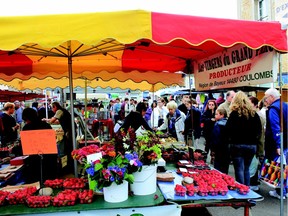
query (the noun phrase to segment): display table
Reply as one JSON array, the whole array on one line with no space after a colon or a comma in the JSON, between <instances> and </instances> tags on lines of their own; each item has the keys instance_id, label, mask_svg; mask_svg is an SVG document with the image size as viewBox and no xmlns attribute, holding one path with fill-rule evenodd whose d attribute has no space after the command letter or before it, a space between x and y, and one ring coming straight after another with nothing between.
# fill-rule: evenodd
<instances>
[{"instance_id":1,"label":"display table","mask_svg":"<svg viewBox=\"0 0 288 216\"><path fill-rule=\"evenodd\" d=\"M0 187L3 187L7 185L12 184L12 185L16 184L20 182L23 182L23 173L24 165L14 166L12 166L8 164L3 164L1 168L0 169L0 175L4 175L0 178ZM8 170L9 168L9 172Z\"/></svg>"},{"instance_id":2,"label":"display table","mask_svg":"<svg viewBox=\"0 0 288 216\"><path fill-rule=\"evenodd\" d=\"M220 195L214 196L209 195L207 196L201 196L197 195L191 196L176 196L174 190L176 184L181 184L182 176L178 174L174 171L169 171L172 172L175 178L173 182L158 182L158 185L165 199L169 202L177 203L182 205L182 208L189 208L212 207L230 206L235 207L244 207L244 215L247 216L249 215L249 207L254 206L256 200L261 200L264 198L258 194L251 190L246 195L242 195L234 191L229 190L229 192L224 196Z\"/></svg>"},{"instance_id":3,"label":"display table","mask_svg":"<svg viewBox=\"0 0 288 216\"><path fill-rule=\"evenodd\" d=\"M107 127L109 137L112 138L113 136L113 134L114 124L112 119L104 119L100 120L96 119L93 121L92 128L92 133L94 137L97 137L98 135L99 128L104 134L104 130L103 127Z\"/></svg>"},{"instance_id":4,"label":"display table","mask_svg":"<svg viewBox=\"0 0 288 216\"><path fill-rule=\"evenodd\" d=\"M94 211L96 212L100 210L105 211L109 211L113 210L113 212L118 213L118 210L125 208L130 209L132 215L133 209L139 208L152 207L158 206L164 203L164 198L162 194L158 188L156 193L151 195L143 196L129 196L128 200L120 203L111 203L105 202L103 196L96 196L95 200L90 204L77 204L73 206L58 207L50 206L46 208L30 208L23 204L15 205L9 205L0 207L1 215L19 215L17 214L26 215L51 213L52 215L57 212L58 216L61 211L61 215L66 213L68 215L78 215L81 213L88 211L91 215L95 215ZM176 208L175 204L173 208ZM159 216L159 211L158 214ZM148 214L151 215L153 214Z\"/></svg>"}]
</instances>

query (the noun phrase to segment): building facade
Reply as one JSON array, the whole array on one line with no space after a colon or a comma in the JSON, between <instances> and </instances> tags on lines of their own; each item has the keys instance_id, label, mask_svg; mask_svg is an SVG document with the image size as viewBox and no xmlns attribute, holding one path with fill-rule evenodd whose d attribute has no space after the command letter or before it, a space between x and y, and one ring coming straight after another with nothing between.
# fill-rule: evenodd
<instances>
[{"instance_id":1,"label":"building facade","mask_svg":"<svg viewBox=\"0 0 288 216\"><path fill-rule=\"evenodd\" d=\"M288 29L288 0L238 0L238 11L239 19L247 20L268 21L277 21L281 23L283 29L286 29L286 34L288 34L287 27ZM280 54L280 69L282 73L282 82L279 78L279 74L278 73L277 82L273 86L279 86L280 80L283 84L283 88L288 89L288 54Z\"/></svg>"}]
</instances>

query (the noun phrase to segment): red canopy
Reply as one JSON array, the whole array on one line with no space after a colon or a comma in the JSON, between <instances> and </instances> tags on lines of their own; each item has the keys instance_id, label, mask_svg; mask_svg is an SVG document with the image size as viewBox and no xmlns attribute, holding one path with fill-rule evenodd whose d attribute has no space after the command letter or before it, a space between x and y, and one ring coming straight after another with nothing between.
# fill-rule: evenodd
<instances>
[{"instance_id":1,"label":"red canopy","mask_svg":"<svg viewBox=\"0 0 288 216\"><path fill-rule=\"evenodd\" d=\"M104 12L100 13L57 15L12 17L0 17L0 55L0 79L8 81L14 78L27 79L34 77L43 79L48 76L56 78L67 77L70 69L75 79L84 76L89 79L94 79L100 71L107 71L115 74L116 79L118 71L128 72L133 71L147 72L151 71L158 72L167 71L172 73L177 71L192 72L191 63L223 51L229 47L242 44L252 49L257 49L268 46L280 52L287 52L287 40L286 31L281 29L280 23L213 18L159 13L138 10L136 11ZM73 65L69 70L69 65Z\"/></svg>"},{"instance_id":2,"label":"red canopy","mask_svg":"<svg viewBox=\"0 0 288 216\"><path fill-rule=\"evenodd\" d=\"M24 101L33 99L38 98L44 98L45 96L45 95L33 93L29 93L14 91L4 90L0 90L0 102L13 102L17 100L20 101Z\"/></svg>"}]
</instances>

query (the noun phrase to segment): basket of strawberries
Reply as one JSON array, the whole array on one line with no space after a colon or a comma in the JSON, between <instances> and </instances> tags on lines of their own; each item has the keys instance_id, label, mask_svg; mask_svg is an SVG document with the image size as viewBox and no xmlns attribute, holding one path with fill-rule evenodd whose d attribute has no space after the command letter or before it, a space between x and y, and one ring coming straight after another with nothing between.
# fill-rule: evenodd
<instances>
[{"instance_id":1,"label":"basket of strawberries","mask_svg":"<svg viewBox=\"0 0 288 216\"><path fill-rule=\"evenodd\" d=\"M94 191L90 189L91 190L87 190L79 191L78 198L79 198L79 202L82 204L88 204L92 203L94 195Z\"/></svg>"},{"instance_id":2,"label":"basket of strawberries","mask_svg":"<svg viewBox=\"0 0 288 216\"><path fill-rule=\"evenodd\" d=\"M28 206L28 207L35 208L44 208L50 206L51 200L51 196L30 196L28 197L27 198L26 202Z\"/></svg>"},{"instance_id":3,"label":"basket of strawberries","mask_svg":"<svg viewBox=\"0 0 288 216\"><path fill-rule=\"evenodd\" d=\"M63 186L63 181L65 180L61 179L57 179L51 180L47 179L44 183L45 186L48 187L56 189L58 188L62 188Z\"/></svg>"},{"instance_id":4,"label":"basket of strawberries","mask_svg":"<svg viewBox=\"0 0 288 216\"><path fill-rule=\"evenodd\" d=\"M184 197L186 193L186 188L183 186L179 184L176 184L175 189L174 187L175 195L178 196L183 196Z\"/></svg>"},{"instance_id":5,"label":"basket of strawberries","mask_svg":"<svg viewBox=\"0 0 288 216\"><path fill-rule=\"evenodd\" d=\"M6 191L0 191L0 206L3 206L5 204L6 198L10 193Z\"/></svg>"},{"instance_id":6,"label":"basket of strawberries","mask_svg":"<svg viewBox=\"0 0 288 216\"><path fill-rule=\"evenodd\" d=\"M74 190L69 189L65 189L67 190L62 191L56 195L56 196L52 198L52 205L55 206L59 207L64 206L71 206L75 205L78 197L78 192Z\"/></svg>"},{"instance_id":7,"label":"basket of strawberries","mask_svg":"<svg viewBox=\"0 0 288 216\"><path fill-rule=\"evenodd\" d=\"M63 187L66 189L82 189L84 188L87 181L86 179L82 178L68 178L63 181Z\"/></svg>"},{"instance_id":8,"label":"basket of strawberries","mask_svg":"<svg viewBox=\"0 0 288 216\"><path fill-rule=\"evenodd\" d=\"M19 189L14 192L15 193L10 193L7 197L8 203L13 205L18 204L24 204L26 199L26 197L33 195L37 190L38 189L34 186L32 187L28 187L23 189Z\"/></svg>"}]
</instances>

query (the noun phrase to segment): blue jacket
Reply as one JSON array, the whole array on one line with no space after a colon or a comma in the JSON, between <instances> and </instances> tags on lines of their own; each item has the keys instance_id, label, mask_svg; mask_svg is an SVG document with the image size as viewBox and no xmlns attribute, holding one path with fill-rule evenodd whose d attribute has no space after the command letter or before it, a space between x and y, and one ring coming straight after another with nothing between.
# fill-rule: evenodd
<instances>
[{"instance_id":1,"label":"blue jacket","mask_svg":"<svg viewBox=\"0 0 288 216\"><path fill-rule=\"evenodd\" d=\"M211 149L212 152L219 152L223 151L227 149L227 151L225 151L226 154L230 154L228 152L228 143L227 139L226 128L225 127L227 122L227 118L224 118L217 120L213 128L212 134Z\"/></svg>"},{"instance_id":2,"label":"blue jacket","mask_svg":"<svg viewBox=\"0 0 288 216\"><path fill-rule=\"evenodd\" d=\"M279 99L275 101L268 107L268 109L266 113L266 122L265 143L265 156L271 159L274 159L276 153L276 149L280 148L281 139L280 136L280 99ZM288 125L287 118L288 108L288 104L284 102L283 103L282 109L283 119L283 145L284 149L283 150L287 149L287 138L288 140L287 133L288 133L287 129Z\"/></svg>"}]
</instances>

